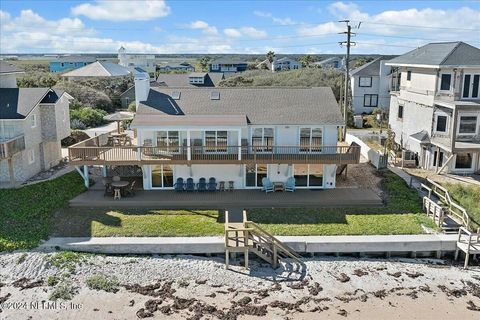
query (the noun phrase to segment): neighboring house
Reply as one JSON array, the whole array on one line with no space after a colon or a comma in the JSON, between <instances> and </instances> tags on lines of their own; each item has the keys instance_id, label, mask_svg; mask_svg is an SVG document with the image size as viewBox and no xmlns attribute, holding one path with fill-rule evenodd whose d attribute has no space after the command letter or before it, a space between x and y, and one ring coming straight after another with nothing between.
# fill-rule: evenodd
<instances>
[{"instance_id":1,"label":"neighboring house","mask_svg":"<svg viewBox=\"0 0 480 320\"><path fill-rule=\"evenodd\" d=\"M297 188L318 189L335 188L337 165L359 162L359 151L358 147L337 146L339 128L344 126L343 118L331 88L324 87L318 88L176 88L164 87L150 88L148 76L135 76L137 112L130 126L137 131L137 137L131 149L120 148L106 153L97 153L90 147L77 146L70 149L72 165L83 166L95 164L114 166L119 164L139 166L143 172L143 188L147 190L158 189L173 189L176 178L192 178L197 183L201 177L208 179L213 176L217 181L232 181L236 189L262 188L262 178L267 177L272 181L284 183L290 177L295 177ZM97 141L107 141L106 137L99 137ZM89 148L87 154L83 148Z\"/></svg>"},{"instance_id":2,"label":"neighboring house","mask_svg":"<svg viewBox=\"0 0 480 320\"><path fill-rule=\"evenodd\" d=\"M199 87L214 87L218 86L219 82L224 79L223 73L197 73L189 73L191 74L183 73L177 74L173 73L167 74L160 74L156 81L151 81L150 84L151 87L182 87L186 88L190 87L192 88ZM135 86L131 86L131 87L121 94L122 107L125 108L132 102L135 101Z\"/></svg>"},{"instance_id":3,"label":"neighboring house","mask_svg":"<svg viewBox=\"0 0 480 320\"><path fill-rule=\"evenodd\" d=\"M391 67L384 64L392 57L380 57L351 71L351 82L350 80L351 87L352 101L351 103L354 114L370 113L376 108L381 108L386 111L389 111L390 101L390 89L392 78L391 71Z\"/></svg>"},{"instance_id":4,"label":"neighboring house","mask_svg":"<svg viewBox=\"0 0 480 320\"><path fill-rule=\"evenodd\" d=\"M182 71L185 72L193 72L195 71L195 67L189 63L185 62L181 62L183 63L172 63L162 66L159 67L159 71L162 72Z\"/></svg>"},{"instance_id":5,"label":"neighboring house","mask_svg":"<svg viewBox=\"0 0 480 320\"><path fill-rule=\"evenodd\" d=\"M61 77L70 78L79 78L102 77L108 78L115 77L125 77L131 74L136 72L135 70L131 71L129 68L107 61L97 61L95 62L80 68L64 73Z\"/></svg>"},{"instance_id":6,"label":"neighboring house","mask_svg":"<svg viewBox=\"0 0 480 320\"><path fill-rule=\"evenodd\" d=\"M126 49L122 46L118 51L118 57L119 61L118 64L128 68L132 71L136 68L140 68L144 70L150 74L155 74L156 70L156 64L155 55L135 54L127 54Z\"/></svg>"},{"instance_id":7,"label":"neighboring house","mask_svg":"<svg viewBox=\"0 0 480 320\"><path fill-rule=\"evenodd\" d=\"M209 72L233 73L246 71L248 66L247 62L243 61L233 60L235 59L222 58L224 59L216 59L209 62Z\"/></svg>"},{"instance_id":8,"label":"neighboring house","mask_svg":"<svg viewBox=\"0 0 480 320\"><path fill-rule=\"evenodd\" d=\"M313 65L322 68L327 69L344 70L345 68L345 58L339 57L332 57L320 61L314 62Z\"/></svg>"},{"instance_id":9,"label":"neighboring house","mask_svg":"<svg viewBox=\"0 0 480 320\"><path fill-rule=\"evenodd\" d=\"M264 64L267 68L267 69L272 71L273 72L277 71L302 69L302 67L301 63L293 59L286 57L276 58L276 56L272 62L271 62L267 59L266 59L257 65L257 68L261 68Z\"/></svg>"},{"instance_id":10,"label":"neighboring house","mask_svg":"<svg viewBox=\"0 0 480 320\"><path fill-rule=\"evenodd\" d=\"M18 88L12 85L12 78L21 71L7 63L0 60L0 182L12 185L23 182L40 172L58 164L62 158L60 141L70 135L69 101L72 97L63 91L46 88Z\"/></svg>"},{"instance_id":11,"label":"neighboring house","mask_svg":"<svg viewBox=\"0 0 480 320\"><path fill-rule=\"evenodd\" d=\"M391 60L385 63L396 70L392 71L400 75L400 86L396 90L392 87L391 96L389 123L395 135L395 142L408 154L403 159L418 159L418 165L424 169L460 173L468 173L479 172L480 165L480 49L462 42L445 42L443 43L430 43Z\"/></svg>"},{"instance_id":12,"label":"neighboring house","mask_svg":"<svg viewBox=\"0 0 480 320\"><path fill-rule=\"evenodd\" d=\"M49 66L50 72L59 73L75 69L80 68L96 61L95 57L89 56L63 56L55 59L49 62Z\"/></svg>"}]
</instances>

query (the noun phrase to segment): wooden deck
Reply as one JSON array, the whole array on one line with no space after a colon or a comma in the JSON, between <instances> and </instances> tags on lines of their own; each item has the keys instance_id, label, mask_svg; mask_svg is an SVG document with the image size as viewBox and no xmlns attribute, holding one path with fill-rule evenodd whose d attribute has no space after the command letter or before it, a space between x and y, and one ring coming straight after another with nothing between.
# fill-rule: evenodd
<instances>
[{"instance_id":1,"label":"wooden deck","mask_svg":"<svg viewBox=\"0 0 480 320\"><path fill-rule=\"evenodd\" d=\"M298 190L292 193L280 192L266 194L259 190L237 190L230 192L179 192L163 190L151 191L137 191L137 195L133 197L125 197L119 200L114 200L110 197L104 197L104 192L99 190L90 190L78 196L70 201L70 207L90 207L133 208L138 207L162 209L225 209L233 207L247 208L300 208L339 207L368 207L383 206L382 199L372 191L367 189L346 188L346 189L312 190Z\"/></svg>"}]
</instances>

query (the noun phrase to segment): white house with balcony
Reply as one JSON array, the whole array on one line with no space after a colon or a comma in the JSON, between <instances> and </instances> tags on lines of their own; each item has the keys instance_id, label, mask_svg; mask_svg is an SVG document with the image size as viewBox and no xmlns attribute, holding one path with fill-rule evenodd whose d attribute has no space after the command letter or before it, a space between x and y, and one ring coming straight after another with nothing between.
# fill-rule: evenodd
<instances>
[{"instance_id":1,"label":"white house with balcony","mask_svg":"<svg viewBox=\"0 0 480 320\"><path fill-rule=\"evenodd\" d=\"M155 74L156 70L156 66L155 55L137 54L127 54L125 48L121 47L118 51L118 60L119 60L118 64L125 67L129 68L133 72L135 68L140 68L146 71L150 74Z\"/></svg>"},{"instance_id":2,"label":"white house with balcony","mask_svg":"<svg viewBox=\"0 0 480 320\"><path fill-rule=\"evenodd\" d=\"M388 62L389 57L380 57L351 71L351 81L350 82L351 86L352 102L351 100L352 109L355 115L366 113L371 113L375 108L380 108L388 112L390 104L390 89L392 81L391 67L385 64Z\"/></svg>"},{"instance_id":3,"label":"white house with balcony","mask_svg":"<svg viewBox=\"0 0 480 320\"><path fill-rule=\"evenodd\" d=\"M480 49L463 42L445 42L441 43L430 43L391 60L386 63L400 79L400 87L391 92L390 112L389 123L395 135L395 141L408 159L415 159L419 167L438 172L469 173L479 172L480 166Z\"/></svg>"},{"instance_id":4,"label":"white house with balcony","mask_svg":"<svg viewBox=\"0 0 480 320\"><path fill-rule=\"evenodd\" d=\"M116 147L108 144L108 137L100 137L69 147L70 164L78 166L99 165L107 166L134 165L140 167L143 174L143 188L147 190L156 189L172 189L177 178L192 178L196 183L201 178L232 182L236 189L262 188L262 178L267 177L272 181L285 183L290 176L295 178L297 188L317 189L322 188L335 188L337 167L359 162L359 151L357 147L337 145L339 129L345 125L331 88L189 88L160 87L150 88L148 78L139 74L135 78L137 112L131 124L137 134L132 146Z\"/></svg>"}]
</instances>

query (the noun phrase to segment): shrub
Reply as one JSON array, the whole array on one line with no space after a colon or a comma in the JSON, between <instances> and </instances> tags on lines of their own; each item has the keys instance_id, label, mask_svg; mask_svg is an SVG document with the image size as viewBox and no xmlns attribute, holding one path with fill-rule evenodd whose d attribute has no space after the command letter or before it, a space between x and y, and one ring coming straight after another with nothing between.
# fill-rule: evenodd
<instances>
[{"instance_id":1,"label":"shrub","mask_svg":"<svg viewBox=\"0 0 480 320\"><path fill-rule=\"evenodd\" d=\"M71 300L76 293L76 288L69 282L63 282L58 285L51 293L49 297L49 300L55 301L59 299L64 300Z\"/></svg>"},{"instance_id":2,"label":"shrub","mask_svg":"<svg viewBox=\"0 0 480 320\"><path fill-rule=\"evenodd\" d=\"M68 147L81 141L88 139L90 137L85 132L78 130L72 130L70 136L66 137L67 138L62 139L61 143L62 147Z\"/></svg>"},{"instance_id":3,"label":"shrub","mask_svg":"<svg viewBox=\"0 0 480 320\"><path fill-rule=\"evenodd\" d=\"M95 127L104 124L106 121L102 118L108 114L104 111L88 107L84 107L76 110L75 109L70 111L70 115L71 121L78 120L83 123L87 127Z\"/></svg>"},{"instance_id":4,"label":"shrub","mask_svg":"<svg viewBox=\"0 0 480 320\"><path fill-rule=\"evenodd\" d=\"M60 269L66 269L71 272L75 271L76 266L85 260L85 254L78 253L69 251L62 251L49 256L45 257L45 261L51 265L56 267Z\"/></svg>"},{"instance_id":5,"label":"shrub","mask_svg":"<svg viewBox=\"0 0 480 320\"><path fill-rule=\"evenodd\" d=\"M86 125L80 120L78 119L74 119L72 120L70 125L71 129L76 130L82 130L86 129Z\"/></svg>"},{"instance_id":6,"label":"shrub","mask_svg":"<svg viewBox=\"0 0 480 320\"><path fill-rule=\"evenodd\" d=\"M28 255L27 253L22 253L22 254L19 258L18 257L17 264L22 264L26 259Z\"/></svg>"},{"instance_id":7,"label":"shrub","mask_svg":"<svg viewBox=\"0 0 480 320\"><path fill-rule=\"evenodd\" d=\"M86 279L86 284L89 289L96 290L102 290L108 292L112 292L114 293L118 291L119 282L118 282L117 278L109 276L102 274L98 274L90 277Z\"/></svg>"},{"instance_id":8,"label":"shrub","mask_svg":"<svg viewBox=\"0 0 480 320\"><path fill-rule=\"evenodd\" d=\"M128 105L128 111L132 112L136 112L136 104L134 101L132 102Z\"/></svg>"},{"instance_id":9,"label":"shrub","mask_svg":"<svg viewBox=\"0 0 480 320\"><path fill-rule=\"evenodd\" d=\"M58 284L59 280L56 276L49 276L47 279L47 285L50 286L54 286Z\"/></svg>"},{"instance_id":10,"label":"shrub","mask_svg":"<svg viewBox=\"0 0 480 320\"><path fill-rule=\"evenodd\" d=\"M53 212L66 205L70 199L85 191L83 180L77 172L71 172L55 179L16 189L2 189L0 193L0 201L2 204L2 208L0 216L0 251L8 251L20 249L27 249L36 246L40 240L48 237L51 224L50 221Z\"/></svg>"}]
</instances>

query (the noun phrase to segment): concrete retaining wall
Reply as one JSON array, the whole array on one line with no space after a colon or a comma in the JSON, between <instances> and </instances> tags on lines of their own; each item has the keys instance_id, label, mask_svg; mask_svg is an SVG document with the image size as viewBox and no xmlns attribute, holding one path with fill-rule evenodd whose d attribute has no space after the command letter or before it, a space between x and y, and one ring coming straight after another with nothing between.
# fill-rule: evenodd
<instances>
[{"instance_id":1,"label":"concrete retaining wall","mask_svg":"<svg viewBox=\"0 0 480 320\"><path fill-rule=\"evenodd\" d=\"M278 238L299 253L385 253L389 253L444 252L455 251L457 235L388 235L386 236L288 236ZM136 237L78 238L52 238L41 245L40 248L46 250L53 250L57 249L110 254L217 254L224 253L224 237Z\"/></svg>"}]
</instances>

